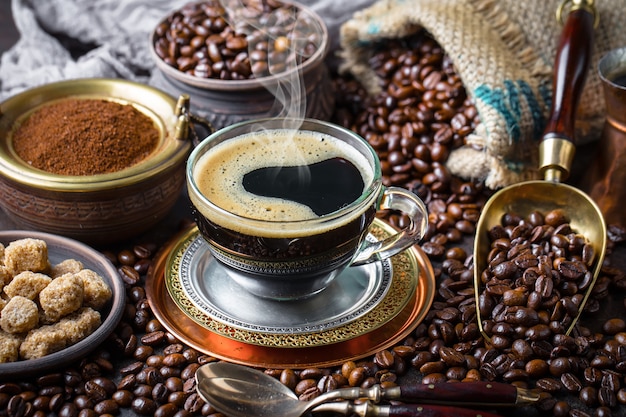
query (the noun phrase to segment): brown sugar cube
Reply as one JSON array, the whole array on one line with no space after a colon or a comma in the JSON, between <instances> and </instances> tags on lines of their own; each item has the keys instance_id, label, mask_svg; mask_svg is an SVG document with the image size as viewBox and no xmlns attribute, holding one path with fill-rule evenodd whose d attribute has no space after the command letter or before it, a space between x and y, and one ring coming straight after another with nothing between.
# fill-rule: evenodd
<instances>
[{"instance_id":1,"label":"brown sugar cube","mask_svg":"<svg viewBox=\"0 0 626 417\"><path fill-rule=\"evenodd\" d=\"M84 294L83 305L98 310L102 308L110 299L112 295L112 291L102 277L92 270L88 269L85 269L75 274L82 280L84 288Z\"/></svg>"},{"instance_id":2,"label":"brown sugar cube","mask_svg":"<svg viewBox=\"0 0 626 417\"><path fill-rule=\"evenodd\" d=\"M45 241L39 239L29 238L12 241L4 250L4 263L9 275L14 276L24 271L42 272L46 270L49 266L47 245Z\"/></svg>"},{"instance_id":3,"label":"brown sugar cube","mask_svg":"<svg viewBox=\"0 0 626 417\"><path fill-rule=\"evenodd\" d=\"M67 259L51 267L50 275L53 279L61 276L67 273L76 273L80 271L84 268L83 264L79 261L74 259Z\"/></svg>"},{"instance_id":4,"label":"brown sugar cube","mask_svg":"<svg viewBox=\"0 0 626 417\"><path fill-rule=\"evenodd\" d=\"M4 265L4 257L5 247L1 242L0 244L0 265Z\"/></svg>"},{"instance_id":5,"label":"brown sugar cube","mask_svg":"<svg viewBox=\"0 0 626 417\"><path fill-rule=\"evenodd\" d=\"M19 359L19 348L23 340L20 336L14 335L0 330L0 363L5 363L14 362Z\"/></svg>"},{"instance_id":6,"label":"brown sugar cube","mask_svg":"<svg viewBox=\"0 0 626 417\"><path fill-rule=\"evenodd\" d=\"M87 306L72 314L63 318L55 325L62 329L66 337L68 346L76 343L93 333L101 324L101 317L100 313Z\"/></svg>"},{"instance_id":7,"label":"brown sugar cube","mask_svg":"<svg viewBox=\"0 0 626 417\"><path fill-rule=\"evenodd\" d=\"M101 317L99 313L91 308L85 307L61 319L59 322L42 326L29 332L20 346L20 356L24 359L28 359L39 358L59 351L84 339L95 331L101 325Z\"/></svg>"},{"instance_id":8,"label":"brown sugar cube","mask_svg":"<svg viewBox=\"0 0 626 417\"><path fill-rule=\"evenodd\" d=\"M2 291L4 286L10 282L11 278L11 277L6 269L5 265L0 265L0 291Z\"/></svg>"},{"instance_id":9,"label":"brown sugar cube","mask_svg":"<svg viewBox=\"0 0 626 417\"><path fill-rule=\"evenodd\" d=\"M4 287L4 291L9 297L22 296L31 300L35 300L43 289L49 285L52 280L49 276L41 273L37 273L29 271L23 271L17 275Z\"/></svg>"},{"instance_id":10,"label":"brown sugar cube","mask_svg":"<svg viewBox=\"0 0 626 417\"><path fill-rule=\"evenodd\" d=\"M65 274L63 276L53 279L49 285L40 292L39 297L39 301L44 313L46 323L52 323L56 322L61 318L77 310L82 306L84 295L84 287L81 279L74 274Z\"/></svg>"},{"instance_id":11,"label":"brown sugar cube","mask_svg":"<svg viewBox=\"0 0 626 417\"><path fill-rule=\"evenodd\" d=\"M39 311L35 302L27 298L20 296L15 296L9 300L9 301L0 313L0 327L4 331L12 334L28 332L36 327L39 321Z\"/></svg>"},{"instance_id":12,"label":"brown sugar cube","mask_svg":"<svg viewBox=\"0 0 626 417\"><path fill-rule=\"evenodd\" d=\"M19 350L20 358L25 359L33 359L42 357L59 351L65 348L67 344L67 339L62 329L57 326L58 322L52 325L45 325L30 331L21 344Z\"/></svg>"}]
</instances>

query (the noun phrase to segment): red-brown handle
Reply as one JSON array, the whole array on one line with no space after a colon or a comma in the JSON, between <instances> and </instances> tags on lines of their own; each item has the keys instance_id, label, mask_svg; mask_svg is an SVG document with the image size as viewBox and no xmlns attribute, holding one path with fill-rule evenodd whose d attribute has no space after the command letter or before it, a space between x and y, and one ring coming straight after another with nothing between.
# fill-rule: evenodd
<instances>
[{"instance_id":1,"label":"red-brown handle","mask_svg":"<svg viewBox=\"0 0 626 417\"><path fill-rule=\"evenodd\" d=\"M478 381L476 382L450 383L434 384L418 384L404 385L400 386L401 398L406 401L435 402L440 402L462 404L516 405L518 398L518 388L510 384L492 382Z\"/></svg>"},{"instance_id":2,"label":"red-brown handle","mask_svg":"<svg viewBox=\"0 0 626 417\"><path fill-rule=\"evenodd\" d=\"M408 404L404 405L380 406L378 416L399 417L502 417L496 414L480 410L476 410L456 407L432 405L424 405Z\"/></svg>"},{"instance_id":3,"label":"red-brown handle","mask_svg":"<svg viewBox=\"0 0 626 417\"><path fill-rule=\"evenodd\" d=\"M562 30L554 67L552 101L549 119L545 128L543 139L558 136L573 143L576 113L584 85L592 53L594 16L588 9L581 8L570 11Z\"/></svg>"}]
</instances>

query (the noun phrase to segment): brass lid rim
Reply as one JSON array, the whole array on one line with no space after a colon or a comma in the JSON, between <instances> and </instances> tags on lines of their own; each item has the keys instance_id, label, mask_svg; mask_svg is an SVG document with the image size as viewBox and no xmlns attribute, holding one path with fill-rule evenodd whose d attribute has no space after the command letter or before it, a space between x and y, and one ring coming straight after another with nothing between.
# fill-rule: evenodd
<instances>
[{"instance_id":1,"label":"brass lid rim","mask_svg":"<svg viewBox=\"0 0 626 417\"><path fill-rule=\"evenodd\" d=\"M90 78L55 82L24 91L0 103L0 132L3 136L0 141L0 177L20 185L45 190L65 192L88 192L114 189L134 185L162 172L168 172L177 165L183 166L191 148L191 142L187 140L177 140L175 136L176 114L176 99L154 87L122 79ZM123 170L104 174L81 176L59 175L44 171L33 167L18 157L8 142L9 131L18 118L34 108L53 100L68 98L72 96L111 99L141 107L158 126L161 133L159 145L153 154L142 161Z\"/></svg>"}]
</instances>

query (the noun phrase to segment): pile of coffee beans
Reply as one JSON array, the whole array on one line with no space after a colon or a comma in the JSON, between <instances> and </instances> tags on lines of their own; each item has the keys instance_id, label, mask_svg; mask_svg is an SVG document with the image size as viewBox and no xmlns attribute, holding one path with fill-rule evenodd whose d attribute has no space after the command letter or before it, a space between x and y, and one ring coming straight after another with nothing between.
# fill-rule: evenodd
<instances>
[{"instance_id":1,"label":"pile of coffee beans","mask_svg":"<svg viewBox=\"0 0 626 417\"><path fill-rule=\"evenodd\" d=\"M372 58L372 65L381 76L382 94L369 98L357 82L345 76L336 78L338 109L335 121L362 134L375 146L385 167L385 183L413 189L428 205L430 226L420 245L433 264L437 286L436 298L423 321L402 341L369 357L326 368L264 370L295 392L300 399L311 399L327 391L346 386L393 386L411 381L425 382L502 381L539 391L541 399L537 406L502 410L501 415L578 417L622 415L626 399L626 322L620 317L603 319L599 330L593 331L580 323L569 336L555 332L540 341L513 335L507 349L487 344L479 332L473 282L474 262L471 252L471 243L480 211L489 193L480 183L458 180L445 169L446 154L461 143L478 119L449 58L424 31L404 40L392 41ZM123 319L111 338L94 353L73 367L34 378L0 382L0 416L44 416L52 413L64 417L113 416L125 412L154 417L223 416L197 395L193 375L198 366L217 359L186 346L165 330L155 318L145 295L143 279L159 244L143 244L110 254L126 284L127 304ZM593 316L608 294L622 306L626 281L625 272L606 264L595 286L583 316ZM394 225L403 225L407 220L394 213L380 213ZM611 227L609 235L616 241L623 240L626 231ZM400 85L408 88L411 94L399 93Z\"/></svg>"},{"instance_id":2,"label":"pile of coffee beans","mask_svg":"<svg viewBox=\"0 0 626 417\"><path fill-rule=\"evenodd\" d=\"M218 0L209 0L203 2L187 4L160 23L155 30L153 47L156 53L164 62L182 72L196 77L229 80L243 80L277 74L304 62L317 51L322 43L322 32L319 24L310 14L299 9L295 6L285 4L276 0L251 0L243 1L232 10L227 11Z\"/></svg>"},{"instance_id":3,"label":"pile of coffee beans","mask_svg":"<svg viewBox=\"0 0 626 417\"><path fill-rule=\"evenodd\" d=\"M532 342L549 339L558 334L565 334L582 309L586 291L591 287L593 279L592 266L596 260L593 247L586 238L571 228L568 216L563 209L555 209L545 213L534 211L524 218L514 213L505 213L500 224L491 228L488 232L491 250L488 255L487 266L481 273L482 290L479 296L479 310L485 332L490 335L492 344L501 349L509 348L513 339L525 339Z\"/></svg>"}]
</instances>

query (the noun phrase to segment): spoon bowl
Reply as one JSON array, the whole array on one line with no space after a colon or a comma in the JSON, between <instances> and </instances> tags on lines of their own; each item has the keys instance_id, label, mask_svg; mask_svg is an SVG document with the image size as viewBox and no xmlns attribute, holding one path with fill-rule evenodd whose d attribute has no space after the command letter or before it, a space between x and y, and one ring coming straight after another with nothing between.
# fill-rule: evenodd
<instances>
[{"instance_id":1,"label":"spoon bowl","mask_svg":"<svg viewBox=\"0 0 626 417\"><path fill-rule=\"evenodd\" d=\"M318 405L330 400L330 398L320 396L312 401L299 401L295 393L278 380L259 371L246 367L223 362L217 362L201 366L196 372L197 390L200 396L217 409L225 412L232 417L268 417L272 416L293 417L298 417L311 410Z\"/></svg>"}]
</instances>

